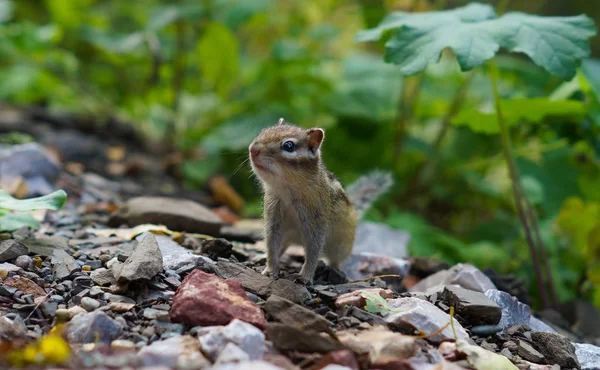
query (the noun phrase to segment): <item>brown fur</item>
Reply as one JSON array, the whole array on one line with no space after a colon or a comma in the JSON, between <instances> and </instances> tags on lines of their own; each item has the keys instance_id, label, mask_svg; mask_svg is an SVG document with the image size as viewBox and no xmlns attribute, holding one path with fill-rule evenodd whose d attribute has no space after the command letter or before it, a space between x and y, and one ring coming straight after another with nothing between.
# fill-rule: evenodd
<instances>
[{"instance_id":1,"label":"brown fur","mask_svg":"<svg viewBox=\"0 0 600 370\"><path fill-rule=\"evenodd\" d=\"M251 162L253 170L261 182L264 192L264 205L265 233L267 248L267 266L263 273L270 273L276 278L279 272L279 259L290 244L301 244L305 251L305 261L301 273L305 281L312 282L315 270L321 254L326 256L331 266L337 268L350 254L353 248L357 217L355 210L342 186L335 176L326 169L321 159L320 148L324 135L321 129L306 130L297 126L285 124L279 124L263 130L248 148L261 151ZM286 153L281 147L284 141L292 139L296 144L295 154Z\"/></svg>"}]
</instances>

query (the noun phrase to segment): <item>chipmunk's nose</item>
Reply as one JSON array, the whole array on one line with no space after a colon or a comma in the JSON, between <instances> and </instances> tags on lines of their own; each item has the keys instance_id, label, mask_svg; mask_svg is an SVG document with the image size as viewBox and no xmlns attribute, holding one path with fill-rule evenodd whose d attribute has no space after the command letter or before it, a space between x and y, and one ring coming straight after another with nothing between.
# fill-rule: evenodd
<instances>
[{"instance_id":1,"label":"chipmunk's nose","mask_svg":"<svg viewBox=\"0 0 600 370\"><path fill-rule=\"evenodd\" d=\"M252 158L253 158L257 157L260 153L260 149L258 148L254 145L253 144L250 148L250 154Z\"/></svg>"}]
</instances>

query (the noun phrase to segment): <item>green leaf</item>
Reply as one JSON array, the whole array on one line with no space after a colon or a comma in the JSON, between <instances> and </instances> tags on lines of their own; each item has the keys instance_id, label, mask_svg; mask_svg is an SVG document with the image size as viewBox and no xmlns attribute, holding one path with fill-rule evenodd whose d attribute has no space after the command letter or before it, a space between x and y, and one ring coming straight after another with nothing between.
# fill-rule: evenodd
<instances>
[{"instance_id":1,"label":"green leaf","mask_svg":"<svg viewBox=\"0 0 600 370\"><path fill-rule=\"evenodd\" d=\"M171 5L161 6L157 7L152 13L147 28L152 31L157 31L181 19L196 19L204 14L204 6L201 4L179 4L175 5L169 4Z\"/></svg>"},{"instance_id":2,"label":"green leaf","mask_svg":"<svg viewBox=\"0 0 600 370\"><path fill-rule=\"evenodd\" d=\"M222 97L226 97L229 91L236 80L239 70L239 44L237 38L230 29L219 23L213 22L208 25L197 46L197 51L202 62L200 66L202 73L203 79L217 91Z\"/></svg>"},{"instance_id":3,"label":"green leaf","mask_svg":"<svg viewBox=\"0 0 600 370\"><path fill-rule=\"evenodd\" d=\"M23 227L28 226L33 228L37 230L40 226L39 222L33 218L30 214L25 213L21 214L10 213L0 214L0 231L5 232L11 232L22 228Z\"/></svg>"},{"instance_id":4,"label":"green leaf","mask_svg":"<svg viewBox=\"0 0 600 370\"><path fill-rule=\"evenodd\" d=\"M391 310L387 302L379 293L375 292L370 292L366 291L361 293L361 296L366 300L365 310L371 313L381 313L388 312Z\"/></svg>"},{"instance_id":5,"label":"green leaf","mask_svg":"<svg viewBox=\"0 0 600 370\"><path fill-rule=\"evenodd\" d=\"M594 93L597 99L600 100L600 59L587 59L583 61L582 70L584 76Z\"/></svg>"},{"instance_id":6,"label":"green leaf","mask_svg":"<svg viewBox=\"0 0 600 370\"><path fill-rule=\"evenodd\" d=\"M517 12L508 13L497 19L491 6L474 3L461 8L446 11L414 14L401 12L391 14L378 27L358 34L357 41L371 41L381 38L384 32L390 30L397 31L386 43L385 61L400 65L401 72L406 75L413 75L422 71L430 64L439 62L443 49L450 48L456 54L461 70L466 71L478 66L490 59L502 48L512 52L524 53L545 70L564 79L572 79L582 58L589 56L590 50L588 38L596 34L593 20L585 15L566 17L543 17Z\"/></svg>"},{"instance_id":7,"label":"green leaf","mask_svg":"<svg viewBox=\"0 0 600 370\"><path fill-rule=\"evenodd\" d=\"M523 120L533 123L538 123L547 117L553 116L560 117L577 117L585 115L586 111L585 105L581 102L572 100L566 100L554 101L544 98L532 98L530 99L518 99L502 100L501 105L502 111L506 121L509 126L513 126ZM477 109L468 109L460 112L451 120L452 124L459 126L466 126L475 132L485 134L495 134L499 133L499 128L496 115L495 110L491 109L484 111Z\"/></svg>"},{"instance_id":8,"label":"green leaf","mask_svg":"<svg viewBox=\"0 0 600 370\"><path fill-rule=\"evenodd\" d=\"M2 208L17 211L29 211L42 209L59 210L65 204L67 197L65 190L58 190L50 194L36 198L26 199L18 199L14 198L4 190L0 190L0 208Z\"/></svg>"}]
</instances>

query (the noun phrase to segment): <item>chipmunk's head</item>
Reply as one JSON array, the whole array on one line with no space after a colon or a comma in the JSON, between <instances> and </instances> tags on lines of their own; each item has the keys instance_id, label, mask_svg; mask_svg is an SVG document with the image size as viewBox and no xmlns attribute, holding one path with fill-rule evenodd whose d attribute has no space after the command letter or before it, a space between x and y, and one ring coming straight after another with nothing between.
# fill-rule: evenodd
<instances>
[{"instance_id":1,"label":"chipmunk's head","mask_svg":"<svg viewBox=\"0 0 600 370\"><path fill-rule=\"evenodd\" d=\"M288 124L281 118L277 125L266 128L256 137L249 147L249 155L254 173L264 182L270 185L286 184L291 185L302 181L319 170L321 154L320 150L324 137L324 132L321 128L304 129L300 127Z\"/></svg>"}]
</instances>

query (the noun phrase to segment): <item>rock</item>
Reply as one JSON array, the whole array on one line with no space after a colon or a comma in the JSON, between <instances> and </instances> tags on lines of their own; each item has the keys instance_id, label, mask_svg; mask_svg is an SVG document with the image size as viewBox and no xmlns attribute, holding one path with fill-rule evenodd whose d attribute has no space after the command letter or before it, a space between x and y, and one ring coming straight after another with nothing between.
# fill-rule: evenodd
<instances>
[{"instance_id":1,"label":"rock","mask_svg":"<svg viewBox=\"0 0 600 370\"><path fill-rule=\"evenodd\" d=\"M5 262L16 258L20 256L28 254L28 249L22 244L14 240L5 240L0 243L0 262Z\"/></svg>"},{"instance_id":2,"label":"rock","mask_svg":"<svg viewBox=\"0 0 600 370\"><path fill-rule=\"evenodd\" d=\"M487 297L498 305L501 309L501 319L498 324L505 330L515 325L522 324L528 324L531 318L531 311L529 306L519 302L516 298L505 292L499 291L495 289L490 289L485 292L486 297Z\"/></svg>"},{"instance_id":3,"label":"rock","mask_svg":"<svg viewBox=\"0 0 600 370\"><path fill-rule=\"evenodd\" d=\"M342 348L341 343L337 340L330 336L309 330L302 330L291 325L274 323L270 323L267 328L267 333L268 337L276 348L281 351L287 351L314 352L325 353Z\"/></svg>"},{"instance_id":4,"label":"rock","mask_svg":"<svg viewBox=\"0 0 600 370\"><path fill-rule=\"evenodd\" d=\"M22 268L13 264L9 263L0 263L0 272L4 272L7 274L13 272L17 272L22 270Z\"/></svg>"},{"instance_id":5,"label":"rock","mask_svg":"<svg viewBox=\"0 0 600 370\"><path fill-rule=\"evenodd\" d=\"M442 299L444 303L450 307L454 307L456 313L467 320L467 322L473 325L480 325L487 324L494 325L499 323L501 318L502 313L500 307L495 303L489 299L482 293L462 288L461 287L447 286L442 293Z\"/></svg>"},{"instance_id":6,"label":"rock","mask_svg":"<svg viewBox=\"0 0 600 370\"><path fill-rule=\"evenodd\" d=\"M111 215L107 225L113 227L117 227L124 223L131 227L143 224L161 224L172 230L213 235L218 235L221 227L221 219L207 208L194 201L183 199L160 197L138 197L131 199L117 211Z\"/></svg>"},{"instance_id":7,"label":"rock","mask_svg":"<svg viewBox=\"0 0 600 370\"><path fill-rule=\"evenodd\" d=\"M250 360L249 355L236 345L232 343L227 343L220 353L215 362L215 364L219 364L237 362L242 362Z\"/></svg>"},{"instance_id":8,"label":"rock","mask_svg":"<svg viewBox=\"0 0 600 370\"><path fill-rule=\"evenodd\" d=\"M89 297L83 297L81 300L81 305L86 311L90 312L95 310L100 307L100 303L96 300Z\"/></svg>"},{"instance_id":9,"label":"rock","mask_svg":"<svg viewBox=\"0 0 600 370\"><path fill-rule=\"evenodd\" d=\"M29 342L27 335L28 331L24 321L20 316L16 315L10 319L7 314L4 316L0 316L0 347L4 350L9 350L12 348L21 348L27 345Z\"/></svg>"},{"instance_id":10,"label":"rock","mask_svg":"<svg viewBox=\"0 0 600 370\"><path fill-rule=\"evenodd\" d=\"M496 289L496 288L489 278L474 266L469 264L457 264L449 269L440 271L422 280L411 288L409 292L425 292L434 287L451 285L455 284L467 289L483 293L490 289Z\"/></svg>"},{"instance_id":11,"label":"rock","mask_svg":"<svg viewBox=\"0 0 600 370\"><path fill-rule=\"evenodd\" d=\"M280 279L274 280L240 264L224 261L219 261L217 265L220 275L227 279L239 282L244 288L252 293L265 298L273 294L281 297L296 303L302 303L311 298L310 294L306 287L296 284L289 280L285 279Z\"/></svg>"},{"instance_id":12,"label":"rock","mask_svg":"<svg viewBox=\"0 0 600 370\"><path fill-rule=\"evenodd\" d=\"M26 255L22 255L18 257L17 257L14 264L21 268L27 270L31 270L33 267L33 260L30 256Z\"/></svg>"},{"instance_id":13,"label":"rock","mask_svg":"<svg viewBox=\"0 0 600 370\"><path fill-rule=\"evenodd\" d=\"M210 370L283 370L282 368L269 363L264 361L245 361L245 362L226 364L222 364L216 365L210 368Z\"/></svg>"},{"instance_id":14,"label":"rock","mask_svg":"<svg viewBox=\"0 0 600 370\"><path fill-rule=\"evenodd\" d=\"M354 253L342 263L341 268L348 280L360 280L376 276L391 274L399 276L396 278L384 278L387 280L401 282L403 277L407 275L410 265L408 261L398 258L394 258L384 255L363 252L361 253Z\"/></svg>"},{"instance_id":15,"label":"rock","mask_svg":"<svg viewBox=\"0 0 600 370\"><path fill-rule=\"evenodd\" d=\"M390 360L401 360L410 358L415 355L417 349L415 345L417 338L393 332L384 327L376 327L371 329L359 332L355 334L350 332L342 332L338 334L338 338L343 345L357 354L358 357L367 356L373 364L372 368L384 368L373 366L376 364L383 364Z\"/></svg>"},{"instance_id":16,"label":"rock","mask_svg":"<svg viewBox=\"0 0 600 370\"><path fill-rule=\"evenodd\" d=\"M116 313L122 313L127 312L134 308L135 307L135 303L117 302L111 302L108 304L108 308L112 311Z\"/></svg>"},{"instance_id":17,"label":"rock","mask_svg":"<svg viewBox=\"0 0 600 370\"><path fill-rule=\"evenodd\" d=\"M45 195L53 190L52 184L56 181L61 171L59 162L52 154L38 143L28 143L24 144L10 146L0 145L0 180L10 179L23 178L28 186L27 197Z\"/></svg>"},{"instance_id":18,"label":"rock","mask_svg":"<svg viewBox=\"0 0 600 370\"><path fill-rule=\"evenodd\" d=\"M51 262L55 279L60 281L69 277L74 273L80 271L81 267L74 258L62 249L54 249L52 256Z\"/></svg>"},{"instance_id":19,"label":"rock","mask_svg":"<svg viewBox=\"0 0 600 370\"><path fill-rule=\"evenodd\" d=\"M498 325L481 325L475 326L470 329L471 333L480 337L487 337L499 332L503 330L501 326L497 324Z\"/></svg>"},{"instance_id":20,"label":"rock","mask_svg":"<svg viewBox=\"0 0 600 370\"><path fill-rule=\"evenodd\" d=\"M211 239L203 240L200 245L200 253L206 255L213 260L217 260L219 258L229 258L232 253L233 245L228 240L221 238Z\"/></svg>"},{"instance_id":21,"label":"rock","mask_svg":"<svg viewBox=\"0 0 600 370\"><path fill-rule=\"evenodd\" d=\"M154 235L146 232L144 238L134 248L131 254L124 263L119 275L117 277L118 284L123 284L138 281L148 281L157 274L163 271L163 263L162 256L158 244Z\"/></svg>"},{"instance_id":22,"label":"rock","mask_svg":"<svg viewBox=\"0 0 600 370\"><path fill-rule=\"evenodd\" d=\"M346 349L339 350L333 351L325 355L314 367L321 369L333 369L333 366L338 366L338 369L342 369L359 370L360 368L357 360L355 355L351 350Z\"/></svg>"},{"instance_id":23,"label":"rock","mask_svg":"<svg viewBox=\"0 0 600 370\"><path fill-rule=\"evenodd\" d=\"M391 290L387 289L377 288L370 288L366 289L362 289L343 294L337 297L335 301L335 306L338 308L342 308L348 306L352 306L361 308L365 308L366 300L364 295L371 294L377 294L384 298L392 298L393 294Z\"/></svg>"},{"instance_id":24,"label":"rock","mask_svg":"<svg viewBox=\"0 0 600 370\"><path fill-rule=\"evenodd\" d=\"M19 276L14 276L6 279L3 282L4 285L15 288L24 293L24 295L31 295L35 298L42 297L46 296L47 293L37 284L31 280L27 278Z\"/></svg>"},{"instance_id":25,"label":"rock","mask_svg":"<svg viewBox=\"0 0 600 370\"><path fill-rule=\"evenodd\" d=\"M576 353L579 362L582 370L596 370L600 369L600 347L589 344L577 343L573 343Z\"/></svg>"},{"instance_id":26,"label":"rock","mask_svg":"<svg viewBox=\"0 0 600 370\"><path fill-rule=\"evenodd\" d=\"M371 222L362 222L357 226L353 253L367 253L377 255L386 256L397 259L405 259L408 255L408 244L410 240L410 234L404 231L392 228L384 224L380 224Z\"/></svg>"},{"instance_id":27,"label":"rock","mask_svg":"<svg viewBox=\"0 0 600 370\"><path fill-rule=\"evenodd\" d=\"M264 333L254 326L234 318L227 326L216 326L201 328L197 331L202 351L213 361L217 361L226 345L232 344L244 352L247 359L254 360L261 359L266 350L265 339Z\"/></svg>"},{"instance_id":28,"label":"rock","mask_svg":"<svg viewBox=\"0 0 600 370\"><path fill-rule=\"evenodd\" d=\"M418 330L427 334L433 333L442 327L450 321L450 316L429 302L415 297L409 297L405 298L389 299L387 301L391 309L401 311L399 312L392 312L383 318L392 329L403 330ZM433 342L440 342L446 340L454 340L454 335L452 329L449 325L438 334L427 338ZM454 326L459 340L469 340L469 336L464 329L456 319L454 319Z\"/></svg>"},{"instance_id":29,"label":"rock","mask_svg":"<svg viewBox=\"0 0 600 370\"><path fill-rule=\"evenodd\" d=\"M113 284L116 284L116 280L111 270L104 268L99 268L92 271L90 276L94 283L100 286L109 286Z\"/></svg>"},{"instance_id":30,"label":"rock","mask_svg":"<svg viewBox=\"0 0 600 370\"><path fill-rule=\"evenodd\" d=\"M143 312L143 317L150 320L154 320L156 319L159 321L168 321L168 312L163 310L160 310L152 308L145 308Z\"/></svg>"},{"instance_id":31,"label":"rock","mask_svg":"<svg viewBox=\"0 0 600 370\"><path fill-rule=\"evenodd\" d=\"M97 310L92 312L79 314L73 317L69 323L66 330L67 339L71 343L92 343L97 340L104 343L109 343L113 340L118 338L124 328L122 324L110 317L102 311Z\"/></svg>"},{"instance_id":32,"label":"rock","mask_svg":"<svg viewBox=\"0 0 600 370\"><path fill-rule=\"evenodd\" d=\"M457 350L467 356L468 363L477 369L513 370L519 369L506 357L493 353L478 346L469 344L466 342L461 340L456 343Z\"/></svg>"},{"instance_id":33,"label":"rock","mask_svg":"<svg viewBox=\"0 0 600 370\"><path fill-rule=\"evenodd\" d=\"M536 363L545 363L545 357L531 346L530 344L523 340L519 340L518 355L524 359L531 362Z\"/></svg>"},{"instance_id":34,"label":"rock","mask_svg":"<svg viewBox=\"0 0 600 370\"><path fill-rule=\"evenodd\" d=\"M137 357L143 365L148 367L161 366L174 369L174 368L193 369L202 369L210 366L211 364L204 356L200 350L199 342L194 338L188 335L177 336L162 340L156 341L149 345L144 347L138 352Z\"/></svg>"},{"instance_id":35,"label":"rock","mask_svg":"<svg viewBox=\"0 0 600 370\"><path fill-rule=\"evenodd\" d=\"M190 264L195 267L204 264L214 264L216 263L207 257L193 254L190 250L183 247L169 237L162 235L154 235L157 241L163 258L163 268L166 270L178 270L186 265ZM137 237L138 241L142 236L141 235Z\"/></svg>"},{"instance_id":36,"label":"rock","mask_svg":"<svg viewBox=\"0 0 600 370\"><path fill-rule=\"evenodd\" d=\"M183 323L193 326L202 326L225 325L236 318L254 325L262 329L266 328L266 321L260 308L247 297L239 282L226 280L199 270L194 270L191 274L187 275L175 294L170 312L170 318L172 322Z\"/></svg>"},{"instance_id":37,"label":"rock","mask_svg":"<svg viewBox=\"0 0 600 370\"><path fill-rule=\"evenodd\" d=\"M72 318L80 314L85 314L87 311L83 308L80 306L79 306L76 305L71 307L67 310L69 313L70 318Z\"/></svg>"},{"instance_id":38,"label":"rock","mask_svg":"<svg viewBox=\"0 0 600 370\"><path fill-rule=\"evenodd\" d=\"M136 346L137 345L133 342L129 340L117 339L119 340L113 340L110 345L111 349L118 351L126 351L135 350Z\"/></svg>"},{"instance_id":39,"label":"rock","mask_svg":"<svg viewBox=\"0 0 600 370\"><path fill-rule=\"evenodd\" d=\"M17 288L1 284L0 285L0 295L7 297L12 297L18 290Z\"/></svg>"},{"instance_id":40,"label":"rock","mask_svg":"<svg viewBox=\"0 0 600 370\"><path fill-rule=\"evenodd\" d=\"M560 334L541 332L532 332L531 336L534 348L540 352L545 357L547 362L551 364L557 364L561 366L561 368L575 368L580 369L580 365L577 358L574 345L566 338Z\"/></svg>"},{"instance_id":41,"label":"rock","mask_svg":"<svg viewBox=\"0 0 600 370\"><path fill-rule=\"evenodd\" d=\"M321 332L330 332L329 323L323 316L316 314L312 311L290 301L275 295L271 295L262 307L264 311L270 315L276 320L285 324L291 325L295 325L300 328Z\"/></svg>"}]
</instances>

